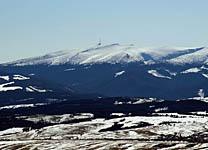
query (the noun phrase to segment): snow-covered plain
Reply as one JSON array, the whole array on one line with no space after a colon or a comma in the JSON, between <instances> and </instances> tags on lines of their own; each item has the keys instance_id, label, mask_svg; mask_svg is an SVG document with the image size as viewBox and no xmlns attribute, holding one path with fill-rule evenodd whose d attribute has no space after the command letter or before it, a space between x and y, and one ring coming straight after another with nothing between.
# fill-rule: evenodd
<instances>
[{"instance_id":1,"label":"snow-covered plain","mask_svg":"<svg viewBox=\"0 0 208 150\"><path fill-rule=\"evenodd\" d=\"M23 129L19 128L13 128L2 131L0 131L0 148L11 149L15 147L31 149L75 149L99 149L103 150L108 149L125 149L129 150L144 149L161 149L165 150L178 149L202 149L207 147L206 137L208 136L208 116L203 115L203 113L197 116L198 112L193 112L189 115L174 113L169 114L165 113L156 113L151 116L126 116L120 115L116 118L111 119L95 118L90 121L85 121L69 124L60 124L44 127L40 129L33 129L29 131L23 132ZM120 127L113 130L101 131L104 129L109 129L116 124L122 125ZM190 140L194 137L201 140L201 142L196 141L196 142ZM58 116L63 118L70 117L69 115ZM54 120L52 118L56 118L57 116L49 116L50 120ZM94 116L89 114L88 117L92 117ZM143 122L144 126L140 126Z\"/></svg>"},{"instance_id":2,"label":"snow-covered plain","mask_svg":"<svg viewBox=\"0 0 208 150\"><path fill-rule=\"evenodd\" d=\"M43 121L49 123L63 123L69 121L71 121L77 119L77 120L82 119L86 119L93 118L94 115L89 113L83 113L79 114L74 114L76 115L72 114L74 115L70 114L56 115L42 115L26 116L22 116L17 118L21 119L34 122L37 123L41 121Z\"/></svg>"}]
</instances>

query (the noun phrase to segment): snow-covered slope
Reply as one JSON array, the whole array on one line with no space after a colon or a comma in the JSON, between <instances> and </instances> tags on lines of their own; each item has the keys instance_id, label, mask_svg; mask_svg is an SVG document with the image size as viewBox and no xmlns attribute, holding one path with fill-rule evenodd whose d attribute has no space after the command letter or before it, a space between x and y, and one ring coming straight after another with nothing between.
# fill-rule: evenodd
<instances>
[{"instance_id":1,"label":"snow-covered slope","mask_svg":"<svg viewBox=\"0 0 208 150\"><path fill-rule=\"evenodd\" d=\"M45 64L49 65L70 64L93 64L108 63L113 64L118 63L141 62L146 64L166 61L170 63L179 63L202 62L206 62L208 55L208 48L170 48L166 47L162 48L138 48L133 45L131 45L109 44L111 45L98 46L87 49L79 49L60 51L42 56L41 57L37 57L25 59L20 60L4 64L4 65L8 65L8 64L17 66L32 65Z\"/></svg>"},{"instance_id":2,"label":"snow-covered slope","mask_svg":"<svg viewBox=\"0 0 208 150\"><path fill-rule=\"evenodd\" d=\"M46 92L51 90L44 90L46 89L38 90L36 89L29 84L32 84L33 86L37 86L35 82L36 81L30 78L32 77L28 76L18 75L17 74L13 75L9 74L11 75L5 75L1 76L0 81L0 93L3 92L8 91L12 91L19 90L29 92L44 92L42 91ZM32 90L27 90L30 89Z\"/></svg>"},{"instance_id":3,"label":"snow-covered slope","mask_svg":"<svg viewBox=\"0 0 208 150\"><path fill-rule=\"evenodd\" d=\"M24 89L22 87L18 86L10 86L14 84L14 82L8 82L10 83L0 84L0 92L4 91L8 91L19 90ZM7 86L10 85L9 87Z\"/></svg>"},{"instance_id":4,"label":"snow-covered slope","mask_svg":"<svg viewBox=\"0 0 208 150\"><path fill-rule=\"evenodd\" d=\"M2 94L9 91L9 92L13 92L12 91L16 94L20 92L23 93L27 93L27 94L31 93L35 94L36 93L45 93L58 92L66 90L65 92L71 92L69 88L67 90L65 86L61 87L58 87L57 84L51 83L47 81L42 80L37 78L37 76L33 75L34 76L30 75L15 74L9 73L1 73L0 71L0 94Z\"/></svg>"},{"instance_id":5,"label":"snow-covered slope","mask_svg":"<svg viewBox=\"0 0 208 150\"><path fill-rule=\"evenodd\" d=\"M195 52L180 56L169 60L170 63L179 64L185 64L200 63L206 63L207 65L208 61L208 48L204 48L198 51L195 51Z\"/></svg>"},{"instance_id":6,"label":"snow-covered slope","mask_svg":"<svg viewBox=\"0 0 208 150\"><path fill-rule=\"evenodd\" d=\"M37 75L33 75L17 73L12 74L14 73L1 72L0 70L0 106L5 105L17 105L21 104L21 105L17 107L22 107L22 104L32 104L31 108L32 106L33 108L33 103L48 103L58 101L63 101L67 96L67 98L76 97L82 97L78 94L68 86L67 86L60 84L54 83L54 82L39 78Z\"/></svg>"}]
</instances>

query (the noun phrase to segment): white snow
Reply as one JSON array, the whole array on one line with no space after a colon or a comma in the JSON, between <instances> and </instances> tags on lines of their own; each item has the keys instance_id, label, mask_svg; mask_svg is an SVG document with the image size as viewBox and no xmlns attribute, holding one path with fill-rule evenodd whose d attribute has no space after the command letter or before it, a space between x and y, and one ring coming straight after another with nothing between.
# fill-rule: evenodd
<instances>
[{"instance_id":1,"label":"white snow","mask_svg":"<svg viewBox=\"0 0 208 150\"><path fill-rule=\"evenodd\" d=\"M131 104L139 104L148 103L156 101L156 99L140 99L136 101Z\"/></svg>"},{"instance_id":2,"label":"white snow","mask_svg":"<svg viewBox=\"0 0 208 150\"><path fill-rule=\"evenodd\" d=\"M205 76L203 77L208 78L208 74L204 74L203 72L202 76Z\"/></svg>"},{"instance_id":3,"label":"white snow","mask_svg":"<svg viewBox=\"0 0 208 150\"><path fill-rule=\"evenodd\" d=\"M31 86L27 87L26 86L26 91L29 92L38 92L43 93L48 91L44 89L39 89L35 87Z\"/></svg>"},{"instance_id":4,"label":"white snow","mask_svg":"<svg viewBox=\"0 0 208 150\"><path fill-rule=\"evenodd\" d=\"M171 71L167 69L164 71L166 71L172 76L176 76L177 74L177 72L171 72Z\"/></svg>"},{"instance_id":5,"label":"white snow","mask_svg":"<svg viewBox=\"0 0 208 150\"><path fill-rule=\"evenodd\" d=\"M36 92L34 90L28 87L26 87L26 92Z\"/></svg>"},{"instance_id":6,"label":"white snow","mask_svg":"<svg viewBox=\"0 0 208 150\"><path fill-rule=\"evenodd\" d=\"M198 100L208 103L208 97L204 97L199 96L195 97L192 97L187 99L194 100ZM200 90L200 89L199 88L199 90Z\"/></svg>"},{"instance_id":7,"label":"white snow","mask_svg":"<svg viewBox=\"0 0 208 150\"><path fill-rule=\"evenodd\" d=\"M167 47L159 48L139 48L131 44L129 45L122 45L115 43L117 44L113 44L101 46L97 47L97 46L91 48L85 49L77 49L60 51L45 55L44 56L20 60L9 63L4 64L4 65L11 64L18 66L30 65L41 64L55 65L64 64L90 64L109 63L113 64L118 63L142 62L146 64L151 64L156 62L161 61L161 59L171 54L186 51L191 48L171 48ZM183 60L185 56L189 54L187 54L184 56L182 55L167 62L182 62L187 61L189 62L189 59L185 59L184 61ZM208 55L206 48L200 50L200 55L201 57L201 54L207 53ZM200 56L198 55L194 55L193 58L187 57L191 59L194 59L201 61L201 60L196 57L196 56ZM150 60L145 60L147 59L144 55L150 56ZM206 60L206 56L202 55L204 59L203 58L204 62Z\"/></svg>"},{"instance_id":8,"label":"white snow","mask_svg":"<svg viewBox=\"0 0 208 150\"><path fill-rule=\"evenodd\" d=\"M200 67L200 69L208 70L208 68L207 67L203 65L203 66Z\"/></svg>"},{"instance_id":9,"label":"white snow","mask_svg":"<svg viewBox=\"0 0 208 150\"><path fill-rule=\"evenodd\" d=\"M8 91L19 90L24 89L22 87L18 86L9 86L8 88L8 85L12 85L16 82L8 82L10 83L1 84L0 87L0 92L3 91Z\"/></svg>"},{"instance_id":10,"label":"white snow","mask_svg":"<svg viewBox=\"0 0 208 150\"><path fill-rule=\"evenodd\" d=\"M153 111L157 112L160 112L168 110L168 107L164 107L162 108L158 108Z\"/></svg>"},{"instance_id":11,"label":"white snow","mask_svg":"<svg viewBox=\"0 0 208 150\"><path fill-rule=\"evenodd\" d=\"M111 113L111 116L125 116L125 114L123 113Z\"/></svg>"},{"instance_id":12,"label":"white snow","mask_svg":"<svg viewBox=\"0 0 208 150\"><path fill-rule=\"evenodd\" d=\"M33 107L44 105L47 105L44 103L39 103L35 104L24 104L12 105L0 107L0 110L7 109L16 109L20 108Z\"/></svg>"},{"instance_id":13,"label":"white snow","mask_svg":"<svg viewBox=\"0 0 208 150\"><path fill-rule=\"evenodd\" d=\"M32 73L30 74L28 75L30 76L34 76L36 74Z\"/></svg>"},{"instance_id":14,"label":"white snow","mask_svg":"<svg viewBox=\"0 0 208 150\"><path fill-rule=\"evenodd\" d=\"M0 79L4 79L3 80L9 81L9 76L0 76Z\"/></svg>"},{"instance_id":15,"label":"white snow","mask_svg":"<svg viewBox=\"0 0 208 150\"><path fill-rule=\"evenodd\" d=\"M63 70L65 71L74 71L76 69L74 68L70 68L68 69Z\"/></svg>"},{"instance_id":16,"label":"white snow","mask_svg":"<svg viewBox=\"0 0 208 150\"><path fill-rule=\"evenodd\" d=\"M23 132L23 128L11 128L6 130L0 131L0 137L1 135L10 134L14 134Z\"/></svg>"},{"instance_id":17,"label":"white snow","mask_svg":"<svg viewBox=\"0 0 208 150\"><path fill-rule=\"evenodd\" d=\"M115 73L114 77L116 78L116 77L120 76L125 73L125 71L122 71Z\"/></svg>"},{"instance_id":18,"label":"white snow","mask_svg":"<svg viewBox=\"0 0 208 150\"><path fill-rule=\"evenodd\" d=\"M63 123L69 121L82 119L86 119L90 118L89 119L94 117L94 115L90 113L83 113L79 114L75 114L77 115L71 114L55 115L42 115L26 116L22 116L17 118L21 119L34 122L36 123L40 121L43 121L49 123Z\"/></svg>"},{"instance_id":19,"label":"white snow","mask_svg":"<svg viewBox=\"0 0 208 150\"><path fill-rule=\"evenodd\" d=\"M191 68L186 70L180 73L183 73L181 74L193 73L197 73L201 71L201 69L197 68Z\"/></svg>"},{"instance_id":20,"label":"white snow","mask_svg":"<svg viewBox=\"0 0 208 150\"><path fill-rule=\"evenodd\" d=\"M124 103L122 102L115 101L114 104L115 105L122 105Z\"/></svg>"},{"instance_id":21,"label":"white snow","mask_svg":"<svg viewBox=\"0 0 208 150\"><path fill-rule=\"evenodd\" d=\"M158 78L162 78L171 79L171 77L165 76L157 72L157 70L148 70L148 73Z\"/></svg>"},{"instance_id":22,"label":"white snow","mask_svg":"<svg viewBox=\"0 0 208 150\"><path fill-rule=\"evenodd\" d=\"M158 102L162 102L165 100L152 98L147 99L143 98L144 99L140 98L132 98L131 100L127 102L125 100L124 102L117 100L114 102L114 105L119 105L126 104L133 105L147 103L156 102L160 103Z\"/></svg>"},{"instance_id":23,"label":"white snow","mask_svg":"<svg viewBox=\"0 0 208 150\"><path fill-rule=\"evenodd\" d=\"M30 78L31 77L27 77L20 75L13 75L13 79L16 80L29 80Z\"/></svg>"},{"instance_id":24,"label":"white snow","mask_svg":"<svg viewBox=\"0 0 208 150\"><path fill-rule=\"evenodd\" d=\"M207 63L208 61L208 48L206 47L198 51L188 54L177 57L167 61L170 63L177 64L184 64L199 63Z\"/></svg>"},{"instance_id":25,"label":"white snow","mask_svg":"<svg viewBox=\"0 0 208 150\"><path fill-rule=\"evenodd\" d=\"M23 132L21 128L16 128L0 131L0 149L13 149L18 148L29 148L50 149L88 149L86 150L95 149L103 150L106 149L145 149L153 149L153 147L159 145L161 150L178 149L207 149L208 143L196 143L191 146L193 143L176 138L176 140L166 140L162 141L158 138L162 135L169 136L180 136L184 137L201 134L207 135L208 125L208 117L193 114L189 115L173 113L155 113L160 116L134 116L124 117L122 116L118 118L108 119L101 118L99 119L93 119L93 117L91 121L85 121L77 123L69 124L61 124L53 125L45 127L38 129L31 130L27 132ZM98 132L102 129L105 129L113 126L116 122L123 125L120 130L103 132ZM151 124L144 127L139 127L135 128L135 126L138 126L141 122L145 122ZM52 116L49 120L50 121L56 118L56 116ZM131 129L123 129L127 127ZM202 137L201 138L205 139L206 137ZM66 113L65 116L68 117Z\"/></svg>"},{"instance_id":26,"label":"white snow","mask_svg":"<svg viewBox=\"0 0 208 150\"><path fill-rule=\"evenodd\" d=\"M206 111L199 111L195 112L190 112L195 115L195 114L200 115L208 115L208 112Z\"/></svg>"}]
</instances>

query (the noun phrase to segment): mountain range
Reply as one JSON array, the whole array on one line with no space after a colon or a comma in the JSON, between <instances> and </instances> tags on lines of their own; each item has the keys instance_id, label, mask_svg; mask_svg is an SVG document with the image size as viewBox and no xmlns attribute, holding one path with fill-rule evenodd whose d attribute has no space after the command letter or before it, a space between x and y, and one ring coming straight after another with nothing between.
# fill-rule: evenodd
<instances>
[{"instance_id":1,"label":"mountain range","mask_svg":"<svg viewBox=\"0 0 208 150\"><path fill-rule=\"evenodd\" d=\"M116 44L104 45L98 45L91 48L83 49L77 49L60 51L37 57L30 58L4 63L0 65L0 75L3 76L0 80L5 81L0 84L9 84L15 81L5 80L8 75L12 76L16 74L25 77L31 76L35 79L42 82L45 87L47 84L47 89L51 89L69 93L80 93L106 96L107 97L152 97L161 99L174 100L195 97L200 89L203 89L205 96L208 89L208 47L188 48L172 48L168 47L158 48L138 48L133 45L121 45L117 43ZM28 84L28 86L22 89L27 89L26 93L33 91L39 92L38 91L35 86L33 88L32 84ZM6 91L1 90L1 93Z\"/></svg>"}]
</instances>

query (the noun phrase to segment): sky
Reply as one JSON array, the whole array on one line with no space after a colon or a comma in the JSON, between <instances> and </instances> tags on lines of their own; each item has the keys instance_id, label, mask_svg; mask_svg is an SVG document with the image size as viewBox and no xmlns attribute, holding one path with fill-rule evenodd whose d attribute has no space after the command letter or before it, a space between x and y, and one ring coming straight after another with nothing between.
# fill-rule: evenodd
<instances>
[{"instance_id":1,"label":"sky","mask_svg":"<svg viewBox=\"0 0 208 150\"><path fill-rule=\"evenodd\" d=\"M195 47L208 46L208 0L0 0L0 63L28 57L43 55L52 52L66 49L83 48L87 48L97 44L100 37L103 44L110 44L114 43L127 44L133 44L139 47L162 47L166 46L183 47Z\"/></svg>"}]
</instances>

